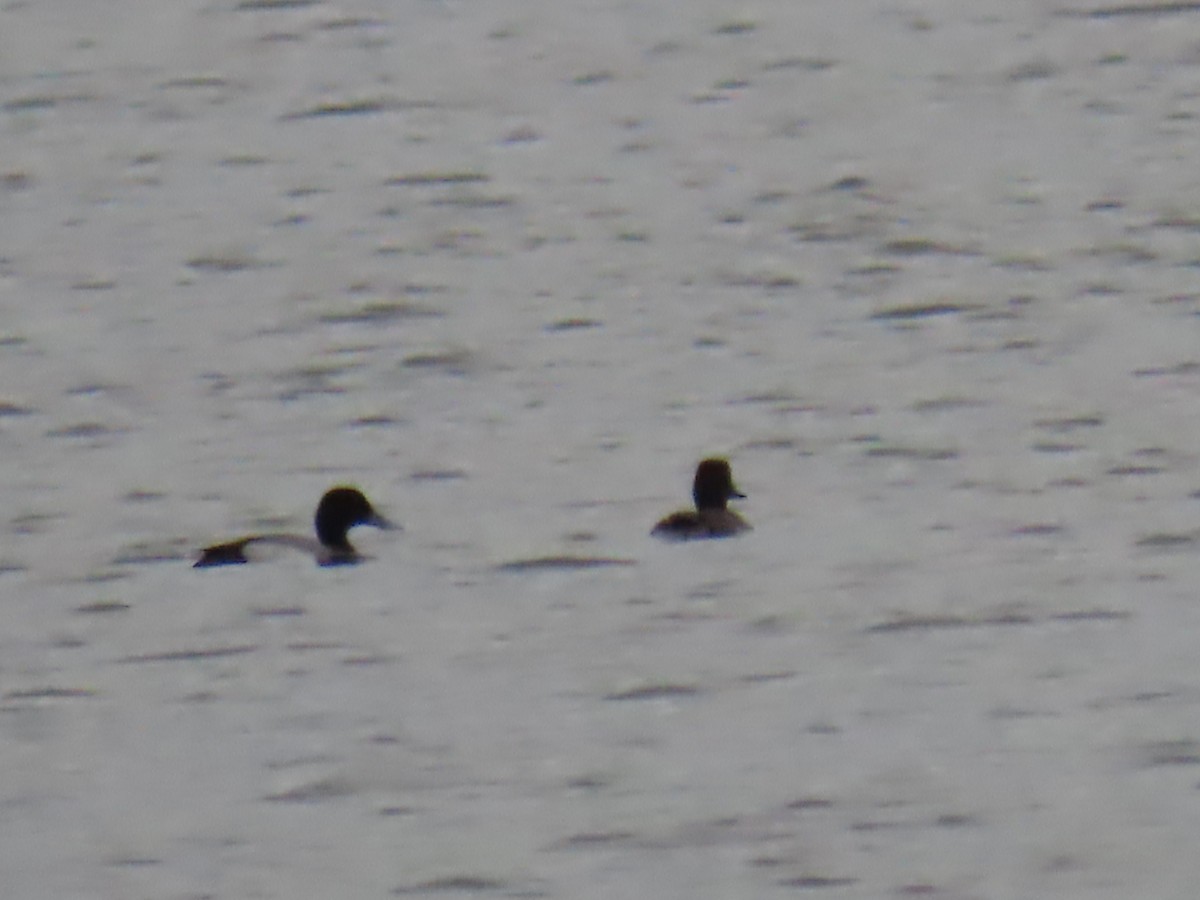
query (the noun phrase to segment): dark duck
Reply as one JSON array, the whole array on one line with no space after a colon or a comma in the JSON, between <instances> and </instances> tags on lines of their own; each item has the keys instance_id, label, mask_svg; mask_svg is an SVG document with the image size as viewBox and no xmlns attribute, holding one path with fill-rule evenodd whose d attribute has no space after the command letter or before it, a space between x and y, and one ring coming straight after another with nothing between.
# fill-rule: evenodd
<instances>
[{"instance_id":1,"label":"dark duck","mask_svg":"<svg viewBox=\"0 0 1200 900\"><path fill-rule=\"evenodd\" d=\"M751 529L750 525L735 512L727 508L728 500L745 498L733 484L730 463L726 459L710 458L698 463L693 483L693 497L696 509L676 512L659 521L651 531L654 536L668 540L685 540L729 537Z\"/></svg>"}]
</instances>

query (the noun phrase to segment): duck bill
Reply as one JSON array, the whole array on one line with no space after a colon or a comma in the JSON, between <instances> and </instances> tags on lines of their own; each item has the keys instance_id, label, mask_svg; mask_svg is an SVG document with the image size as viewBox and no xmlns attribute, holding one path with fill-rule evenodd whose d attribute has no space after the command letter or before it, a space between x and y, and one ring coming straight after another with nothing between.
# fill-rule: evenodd
<instances>
[{"instance_id":1,"label":"duck bill","mask_svg":"<svg viewBox=\"0 0 1200 900\"><path fill-rule=\"evenodd\" d=\"M378 513L374 513L371 517L362 524L364 524L375 527L381 530L403 530L400 526Z\"/></svg>"},{"instance_id":2,"label":"duck bill","mask_svg":"<svg viewBox=\"0 0 1200 900\"><path fill-rule=\"evenodd\" d=\"M747 495L738 490L735 486L731 486L729 497L732 499L746 499Z\"/></svg>"}]
</instances>

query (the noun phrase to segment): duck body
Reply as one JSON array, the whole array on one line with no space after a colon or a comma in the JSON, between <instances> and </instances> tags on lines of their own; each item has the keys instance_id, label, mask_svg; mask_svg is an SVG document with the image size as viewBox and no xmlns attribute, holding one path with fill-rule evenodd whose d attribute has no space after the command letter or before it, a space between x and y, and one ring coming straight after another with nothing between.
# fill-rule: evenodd
<instances>
[{"instance_id":1,"label":"duck body","mask_svg":"<svg viewBox=\"0 0 1200 900\"><path fill-rule=\"evenodd\" d=\"M325 567L357 564L362 558L348 540L348 530L359 525L368 525L385 530L397 527L373 509L365 496L356 487L340 486L327 491L318 505L314 518L317 539L299 535L279 533L246 536L233 541L212 545L203 549L193 567L200 568L245 564L251 561L246 551L252 545L273 545L289 547L311 555L318 565Z\"/></svg>"},{"instance_id":2,"label":"duck body","mask_svg":"<svg viewBox=\"0 0 1200 900\"><path fill-rule=\"evenodd\" d=\"M723 510L683 510L672 514L659 521L652 530L651 534L662 539L676 541L730 537L752 528L742 517L732 510Z\"/></svg>"},{"instance_id":3,"label":"duck body","mask_svg":"<svg viewBox=\"0 0 1200 900\"><path fill-rule=\"evenodd\" d=\"M651 535L666 540L679 541L730 537L751 529L750 525L737 513L727 508L728 499L740 499L746 497L734 487L729 462L723 459L709 458L698 464L693 484L693 498L696 509L675 512L659 521L652 530Z\"/></svg>"}]
</instances>

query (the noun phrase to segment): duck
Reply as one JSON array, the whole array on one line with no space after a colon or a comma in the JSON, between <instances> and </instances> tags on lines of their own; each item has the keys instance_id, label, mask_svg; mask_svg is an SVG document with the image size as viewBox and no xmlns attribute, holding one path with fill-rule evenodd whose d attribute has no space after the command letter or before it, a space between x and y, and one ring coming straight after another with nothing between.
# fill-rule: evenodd
<instances>
[{"instance_id":1,"label":"duck","mask_svg":"<svg viewBox=\"0 0 1200 900\"><path fill-rule=\"evenodd\" d=\"M750 525L735 512L727 508L728 499L744 499L745 495L737 490L733 482L730 463L724 458L709 458L698 463L693 483L693 497L696 509L675 512L659 521L651 531L652 536L675 541L730 537L751 529Z\"/></svg>"},{"instance_id":2,"label":"duck","mask_svg":"<svg viewBox=\"0 0 1200 900\"><path fill-rule=\"evenodd\" d=\"M302 535L279 533L252 535L203 548L193 567L198 568L245 564L250 561L245 549L252 544L269 544L286 546L311 554L319 565L324 567L350 565L360 562L362 558L348 540L348 529L360 525L368 525L385 531L399 528L376 511L363 493L357 487L335 486L324 493L317 507L314 518L316 540Z\"/></svg>"}]
</instances>

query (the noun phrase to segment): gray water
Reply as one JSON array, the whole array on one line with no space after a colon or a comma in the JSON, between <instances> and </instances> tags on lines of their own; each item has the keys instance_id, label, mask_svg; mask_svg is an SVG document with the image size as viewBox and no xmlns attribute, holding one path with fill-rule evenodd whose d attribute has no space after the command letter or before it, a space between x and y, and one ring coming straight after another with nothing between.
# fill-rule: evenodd
<instances>
[{"instance_id":1,"label":"gray water","mask_svg":"<svg viewBox=\"0 0 1200 900\"><path fill-rule=\"evenodd\" d=\"M11 897L295 898L340 896L1125 898L1194 896L1200 750L1195 642L1200 473L1196 11L1185 5L1088 7L1034 2L729 4L180 2L0 6L0 772L0 879ZM245 530L305 529L322 490L355 482L405 531L354 533L368 565L326 571L297 556L230 570L192 571L195 548ZM648 539L653 521L684 503L696 460L728 454L755 530L739 540L672 547Z\"/></svg>"}]
</instances>

